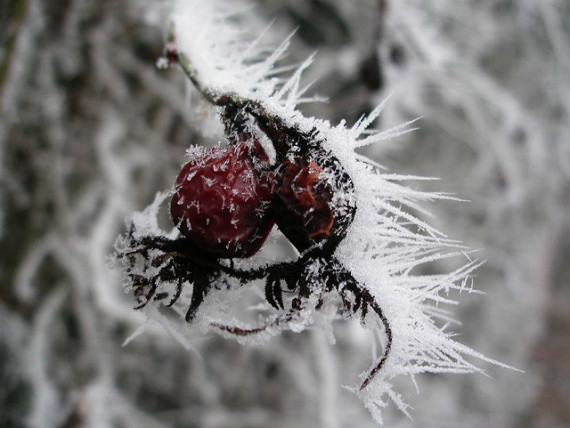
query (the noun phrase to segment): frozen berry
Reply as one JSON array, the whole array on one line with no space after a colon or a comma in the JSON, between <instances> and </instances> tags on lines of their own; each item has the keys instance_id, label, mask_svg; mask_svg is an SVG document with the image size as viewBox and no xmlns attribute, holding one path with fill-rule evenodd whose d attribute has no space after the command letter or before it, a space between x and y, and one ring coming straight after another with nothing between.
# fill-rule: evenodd
<instances>
[{"instance_id":1,"label":"frozen berry","mask_svg":"<svg viewBox=\"0 0 570 428\"><path fill-rule=\"evenodd\" d=\"M309 159L296 158L292 160L286 160L279 168L274 200L274 209L276 221L280 229L291 242L301 251L306 249L312 244L327 240L331 234L334 221L332 206L333 191L323 174L323 169L316 163Z\"/></svg>"},{"instance_id":2,"label":"frozen berry","mask_svg":"<svg viewBox=\"0 0 570 428\"><path fill-rule=\"evenodd\" d=\"M231 146L212 148L193 158L182 169L177 178L175 192L171 200L171 218L183 235L189 239L199 248L217 257L225 258L248 257L256 253L264 242L274 222L268 212L271 199L272 183L272 174L267 171L269 159L258 141L245 138Z\"/></svg>"}]
</instances>

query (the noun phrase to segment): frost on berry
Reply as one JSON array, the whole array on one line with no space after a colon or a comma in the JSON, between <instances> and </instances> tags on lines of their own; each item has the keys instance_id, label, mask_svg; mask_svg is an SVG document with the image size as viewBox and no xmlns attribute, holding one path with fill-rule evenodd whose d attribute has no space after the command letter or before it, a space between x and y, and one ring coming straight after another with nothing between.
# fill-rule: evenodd
<instances>
[{"instance_id":1,"label":"frost on berry","mask_svg":"<svg viewBox=\"0 0 570 428\"><path fill-rule=\"evenodd\" d=\"M470 259L464 247L427 223L423 202L453 198L446 194L421 192L408 187L404 182L426 178L390 174L355 150L409 132L411 122L380 133L367 130L382 111L382 104L351 127L306 117L296 107L305 100L301 72L311 63L311 57L286 79L274 67L288 45L289 38L268 57L260 38L247 44L238 20L229 19L225 9L226 1L174 1L173 25L176 32L175 56L168 57L180 67L200 94L220 115L226 138L233 144L196 153L179 173L169 209L176 228L173 233L146 233L133 221L117 249L117 258L123 262L129 290L134 290L139 309L152 307L149 303L157 301L181 314L189 324L178 326L175 335L180 338L194 324L245 343L268 338L284 330L299 332L313 324L329 332L337 315L356 320L382 338L379 351L357 387L350 389L361 399L377 421L381 421L381 410L391 401L407 414L408 406L394 390L394 378L425 373L482 371L467 359L471 357L498 364L454 340L444 327L450 316L440 307L454 302L448 293L469 288L470 275L480 264ZM257 323L240 322L226 313L236 304L235 297L245 286L257 289L263 297L262 316ZM284 240L296 255L285 260L275 258L264 242L274 222L278 227ZM426 274L425 265L453 257L468 259L463 266L448 273ZM256 137L270 142L276 159L270 162ZM172 324L164 323L173 332Z\"/></svg>"},{"instance_id":2,"label":"frost on berry","mask_svg":"<svg viewBox=\"0 0 570 428\"><path fill-rule=\"evenodd\" d=\"M312 241L323 241L329 237L334 220L334 216L331 205L333 194L332 188L322 175L323 169L311 160L305 161L300 158L296 158L292 161L288 160L281 165L276 184L276 210L281 212L277 217L278 226L298 249L307 249Z\"/></svg>"},{"instance_id":3,"label":"frost on berry","mask_svg":"<svg viewBox=\"0 0 570 428\"><path fill-rule=\"evenodd\" d=\"M271 196L272 177L270 173L260 169L268 164L268 159L258 141L253 140L226 147L216 147L195 156L182 168L176 180L175 192L171 200L170 211L172 219L183 235L190 239L200 249L222 258L249 257L256 253L262 245L273 225L273 219L267 215Z\"/></svg>"}]
</instances>

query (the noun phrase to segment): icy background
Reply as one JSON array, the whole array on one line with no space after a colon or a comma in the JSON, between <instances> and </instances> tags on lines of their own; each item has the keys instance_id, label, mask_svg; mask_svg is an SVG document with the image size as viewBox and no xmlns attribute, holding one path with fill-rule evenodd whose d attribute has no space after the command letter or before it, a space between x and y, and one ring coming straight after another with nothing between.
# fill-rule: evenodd
<instances>
[{"instance_id":1,"label":"icy background","mask_svg":"<svg viewBox=\"0 0 570 428\"><path fill-rule=\"evenodd\" d=\"M243 346L213 335L194 343L196 352L185 350L158 325L122 348L122 343L141 325L141 315L132 310L133 299L122 291L120 273L109 269L108 258L126 215L151 203L156 192L171 188L189 143L212 145L213 128L205 107L189 105L184 76L175 70L161 71L154 66L164 47L160 3L140 0L2 0L0 14L0 427L374 427L373 421L358 399L339 386L352 383L372 360L371 340L357 325L340 322L334 327L338 343L332 348L320 332L287 333L262 346ZM451 308L461 324L459 341L527 373L485 366L491 378L478 375L431 375L418 378L419 394L406 378L399 388L413 408L413 422L395 409L386 409L386 427L569 427L570 419L570 5L567 1L343 0L260 1L251 14L263 22L275 19L271 35L278 41L298 26L288 61L299 62L316 49L319 53L306 79L319 78L312 91L329 98L329 103L306 105L305 113L337 121L345 117L349 124L394 93L376 126L385 129L422 115L420 130L389 142L366 153L397 173L440 177L441 181L417 183L422 189L453 192L470 203L440 202L430 205L435 226L480 252L487 263L478 270L475 286L487 295L456 295L461 305Z\"/></svg>"}]
</instances>

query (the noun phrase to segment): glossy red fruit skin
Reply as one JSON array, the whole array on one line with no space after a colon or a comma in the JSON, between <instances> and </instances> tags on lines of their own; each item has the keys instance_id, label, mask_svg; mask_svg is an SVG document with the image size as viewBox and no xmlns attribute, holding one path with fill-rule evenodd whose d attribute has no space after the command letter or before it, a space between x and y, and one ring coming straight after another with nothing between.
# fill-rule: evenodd
<instances>
[{"instance_id":1,"label":"glossy red fruit skin","mask_svg":"<svg viewBox=\"0 0 570 428\"><path fill-rule=\"evenodd\" d=\"M267 169L270 160L258 141L245 138L234 145L209 149L191 159L181 170L176 181L175 192L171 200L170 211L172 220L182 234L200 249L218 258L250 257L258 251L266 239L274 223L269 211L272 192L273 175Z\"/></svg>"}]
</instances>

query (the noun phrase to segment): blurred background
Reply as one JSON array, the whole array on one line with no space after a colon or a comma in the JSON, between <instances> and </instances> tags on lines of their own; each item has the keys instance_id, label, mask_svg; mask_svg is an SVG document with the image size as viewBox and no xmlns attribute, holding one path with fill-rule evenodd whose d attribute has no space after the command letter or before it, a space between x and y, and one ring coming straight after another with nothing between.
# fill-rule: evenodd
<instances>
[{"instance_id":1,"label":"blurred background","mask_svg":"<svg viewBox=\"0 0 570 428\"><path fill-rule=\"evenodd\" d=\"M337 343L331 347L321 332L285 333L263 346L244 346L212 335L195 341L195 352L186 350L160 327L152 328L123 348L122 344L141 324L143 316L132 310L134 299L123 292L120 273L109 268L108 258L126 215L151 203L156 192L171 188L189 144L214 144L217 137L203 132L208 110L200 105L189 107L185 78L178 70L159 70L154 66L163 49L164 2L143 0L0 0L0 427L375 427L361 401L340 386L354 384L358 375L372 363L371 344L356 325L340 321L335 327ZM247 25L260 25L273 19L272 36L278 41L297 27L287 62L298 62L317 49L317 58L306 79L318 78L312 92L328 97L328 102L304 106L304 113L350 124L393 94L376 126L386 128L420 116L419 130L369 150L367 154L394 172L439 177L439 182L417 182L417 188L450 192L470 202L439 202L428 207L435 215L430 221L453 238L461 239L488 262L478 270L475 285L484 295L455 294L458 341L526 373L482 365L489 375L431 375L418 378L419 395L410 379L401 379L398 389L413 408L413 422L395 409L385 409L385 427L516 427L566 428L570 427L570 6L566 0L429 0L257 0Z\"/></svg>"}]
</instances>

